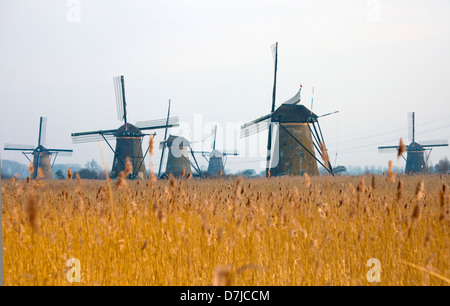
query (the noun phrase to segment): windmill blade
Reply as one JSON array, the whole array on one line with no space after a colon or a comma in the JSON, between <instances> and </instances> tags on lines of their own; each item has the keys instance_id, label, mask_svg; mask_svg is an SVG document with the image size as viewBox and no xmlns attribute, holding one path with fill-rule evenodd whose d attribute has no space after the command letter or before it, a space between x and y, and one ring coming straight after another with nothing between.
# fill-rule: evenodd
<instances>
[{"instance_id":1,"label":"windmill blade","mask_svg":"<svg viewBox=\"0 0 450 306\"><path fill-rule=\"evenodd\" d=\"M378 149L381 150L390 149L394 149L398 150L399 146L379 146Z\"/></svg>"},{"instance_id":2,"label":"windmill blade","mask_svg":"<svg viewBox=\"0 0 450 306\"><path fill-rule=\"evenodd\" d=\"M412 140L413 142L415 137L414 132L414 112L411 112L407 114L408 132L408 139L411 143Z\"/></svg>"},{"instance_id":3,"label":"windmill blade","mask_svg":"<svg viewBox=\"0 0 450 306\"><path fill-rule=\"evenodd\" d=\"M58 150L51 150L50 153L52 154L56 154L57 156L70 157L73 155L73 152L70 152Z\"/></svg>"},{"instance_id":4,"label":"windmill blade","mask_svg":"<svg viewBox=\"0 0 450 306\"><path fill-rule=\"evenodd\" d=\"M216 124L212 130L213 139L212 146L212 150L214 151L216 146L216 142L217 130L217 126Z\"/></svg>"},{"instance_id":5,"label":"windmill blade","mask_svg":"<svg viewBox=\"0 0 450 306\"><path fill-rule=\"evenodd\" d=\"M302 85L300 85L300 87L297 93L291 98L283 103L284 104L288 104L295 105L299 103L300 103L301 99L301 93Z\"/></svg>"},{"instance_id":6,"label":"windmill blade","mask_svg":"<svg viewBox=\"0 0 450 306\"><path fill-rule=\"evenodd\" d=\"M177 117L170 117L168 121L166 118L162 119L143 121L136 122L135 126L141 130L153 129L157 129L169 127L178 127L179 125L179 118Z\"/></svg>"},{"instance_id":7,"label":"windmill blade","mask_svg":"<svg viewBox=\"0 0 450 306\"><path fill-rule=\"evenodd\" d=\"M45 146L46 142L46 138L47 122L47 118L45 117L40 117L39 137L38 144L38 145L42 145Z\"/></svg>"},{"instance_id":8,"label":"windmill blade","mask_svg":"<svg viewBox=\"0 0 450 306\"><path fill-rule=\"evenodd\" d=\"M432 140L428 141L420 141L419 144L424 147L441 147L448 146L449 144L448 140Z\"/></svg>"},{"instance_id":9,"label":"windmill blade","mask_svg":"<svg viewBox=\"0 0 450 306\"><path fill-rule=\"evenodd\" d=\"M73 144L80 143L97 142L100 140L111 140L115 139L115 134L117 130L118 129L113 129L115 130L104 130L88 132L74 133L71 134Z\"/></svg>"},{"instance_id":10,"label":"windmill blade","mask_svg":"<svg viewBox=\"0 0 450 306\"><path fill-rule=\"evenodd\" d=\"M118 120L120 121L124 120L126 124L126 106L124 84L124 80L123 76L115 76L117 77L113 77L113 80L115 92L117 111Z\"/></svg>"},{"instance_id":11,"label":"windmill blade","mask_svg":"<svg viewBox=\"0 0 450 306\"><path fill-rule=\"evenodd\" d=\"M269 128L271 116L272 115L268 114L259 118L242 125L241 124L240 138L244 138L258 133L264 131Z\"/></svg>"},{"instance_id":12,"label":"windmill blade","mask_svg":"<svg viewBox=\"0 0 450 306\"><path fill-rule=\"evenodd\" d=\"M385 154L397 154L398 152L398 148L379 148L378 151L378 153Z\"/></svg>"},{"instance_id":13,"label":"windmill blade","mask_svg":"<svg viewBox=\"0 0 450 306\"><path fill-rule=\"evenodd\" d=\"M48 152L52 154L57 154L59 156L66 156L68 157L72 156L73 152L73 150L67 149L47 149Z\"/></svg>"},{"instance_id":14,"label":"windmill blade","mask_svg":"<svg viewBox=\"0 0 450 306\"><path fill-rule=\"evenodd\" d=\"M168 125L170 120L170 109L171 101L169 98L168 108L168 112L166 120L166 124L164 138L164 142L168 141L167 140ZM164 145L162 148L161 158L160 161L158 173L158 177L160 177L161 174L162 164L164 156L164 151L166 146Z\"/></svg>"},{"instance_id":15,"label":"windmill blade","mask_svg":"<svg viewBox=\"0 0 450 306\"><path fill-rule=\"evenodd\" d=\"M17 144L13 144L5 143L4 148L4 150L11 150L28 151L34 151L35 147L36 146L31 145Z\"/></svg>"}]
</instances>

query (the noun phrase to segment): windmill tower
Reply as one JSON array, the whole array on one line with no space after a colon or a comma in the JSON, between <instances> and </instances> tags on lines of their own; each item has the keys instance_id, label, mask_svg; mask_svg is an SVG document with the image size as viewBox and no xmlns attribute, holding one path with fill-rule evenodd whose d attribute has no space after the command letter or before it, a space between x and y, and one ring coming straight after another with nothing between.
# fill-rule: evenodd
<instances>
[{"instance_id":1,"label":"windmill tower","mask_svg":"<svg viewBox=\"0 0 450 306\"><path fill-rule=\"evenodd\" d=\"M201 153L203 157L207 160L208 164L207 174L210 176L216 176L220 173L225 173L224 169L226 161L227 156L232 155L236 156L240 154L236 151L220 151L216 149L217 124L212 131L213 138L212 147L212 152L198 151L194 151L194 153Z\"/></svg>"},{"instance_id":2,"label":"windmill tower","mask_svg":"<svg viewBox=\"0 0 450 306\"><path fill-rule=\"evenodd\" d=\"M275 62L274 77L274 81L271 110L269 114L249 122L241 126L241 132L240 137L244 138L268 129L268 137L266 167L266 176L272 175L279 176L286 174L295 175L302 175L307 172L310 175L319 175L317 163L321 164L329 173L333 174L330 162L325 165L315 156L315 149L320 156L322 152L321 142L324 146L324 141L318 120L319 117L304 106L300 105L301 85L297 93L290 99L285 102L275 110L276 83L277 69L278 43L275 43L272 47ZM273 130L275 126L279 127L275 142L278 146L278 152L272 152ZM277 162L273 160L273 154L278 157Z\"/></svg>"},{"instance_id":3,"label":"windmill tower","mask_svg":"<svg viewBox=\"0 0 450 306\"><path fill-rule=\"evenodd\" d=\"M411 142L406 148L407 155L406 162L405 173L410 174L416 173L421 173L424 171L433 147L441 147L448 146L448 140L421 141L420 143L416 142L415 135L415 113L408 113L408 138ZM399 146L379 146L378 149L384 151L388 152L394 150L398 152ZM425 151L429 151L426 157L425 156Z\"/></svg>"},{"instance_id":4,"label":"windmill tower","mask_svg":"<svg viewBox=\"0 0 450 306\"><path fill-rule=\"evenodd\" d=\"M115 91L118 119L119 121L123 121L124 124L117 129L92 131L88 132L72 133L72 137L73 143L79 143L92 142L102 140L106 141L108 145L114 154L114 159L111 172L110 174L111 178L116 178L120 172L125 170L126 159L129 158L133 167L133 172L129 178L139 178L143 179L147 178L144 160L148 152L148 147L144 154L142 148L142 140L144 136L149 135L141 132L144 130L151 130L169 127L178 126L179 122L177 117L172 118L138 122L134 125L129 123L127 119L124 78L123 76L118 76L113 78ZM114 150L109 141L116 138L116 146Z\"/></svg>"},{"instance_id":5,"label":"windmill tower","mask_svg":"<svg viewBox=\"0 0 450 306\"><path fill-rule=\"evenodd\" d=\"M34 171L31 176L34 180L38 175L38 169L41 169L43 175L45 179L53 179L52 167L58 155L67 156L71 156L73 150L65 149L49 149L45 147L46 143L46 128L47 118L43 117L40 117L39 131L38 142L38 146L27 145L5 144L4 150L10 150L21 151L24 156L33 164ZM28 155L33 155L33 161L27 156ZM53 163L50 160L52 155L54 155Z\"/></svg>"},{"instance_id":6,"label":"windmill tower","mask_svg":"<svg viewBox=\"0 0 450 306\"><path fill-rule=\"evenodd\" d=\"M196 171L198 176L202 177L202 174L195 157L191 146L191 142L184 138L180 136L170 135L169 137L160 143L160 148L162 149L162 153L160 165L160 170L162 165L164 154L166 147L168 150L167 155L165 172L163 174L159 173L159 177L166 178L171 174L175 177L179 177L182 176L184 170L185 175L192 173L191 166ZM189 154L194 159L194 164L189 158Z\"/></svg>"}]
</instances>

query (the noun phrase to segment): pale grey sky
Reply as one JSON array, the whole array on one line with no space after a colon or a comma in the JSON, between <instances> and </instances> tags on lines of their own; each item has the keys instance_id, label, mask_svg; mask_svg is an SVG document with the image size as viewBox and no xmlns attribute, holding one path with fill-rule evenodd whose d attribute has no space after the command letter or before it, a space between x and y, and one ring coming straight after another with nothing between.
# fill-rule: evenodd
<instances>
[{"instance_id":1,"label":"pale grey sky","mask_svg":"<svg viewBox=\"0 0 450 306\"><path fill-rule=\"evenodd\" d=\"M73 157L58 158L57 163L84 163L92 158L102 162L98 143L72 145L70 133L118 127L112 77L125 75L128 119L133 122L166 117L168 99L172 99L172 114L191 126L191 132L184 130L184 136L193 141L204 140L204 149L209 149L210 122L219 122L218 148L234 149L234 143L224 143L226 123L237 126L269 112L273 81L273 61L270 47L275 41L279 42L277 105L292 97L303 84L302 101L309 109L311 104L311 88L315 87L313 112L319 115L338 110L339 114L321 118L320 124L334 165L386 165L396 155L378 154L378 145L396 145L400 137L407 138L407 113L415 111L417 140L450 139L450 0L416 1L363 1L359 0L333 1L314 0L302 1L267 0L127 1L2 0L0 4L0 142L2 158L26 162L21 153L2 150L5 143L37 144L39 116L48 117L47 146L54 148L73 148ZM250 168L262 169L256 157L251 163L240 157L228 159L227 167L236 170ZM433 163L450 154L450 148L433 149L430 159ZM112 162L112 154L104 142L108 167ZM203 135L193 130L201 116ZM152 160L156 167L159 163L159 149ZM236 128L237 149L242 149L242 145ZM261 139L259 152L263 155L266 144ZM164 130L158 130L157 141L162 140ZM194 143L194 149L202 150L201 143ZM198 160L205 164L205 160L198 155Z\"/></svg>"}]
</instances>

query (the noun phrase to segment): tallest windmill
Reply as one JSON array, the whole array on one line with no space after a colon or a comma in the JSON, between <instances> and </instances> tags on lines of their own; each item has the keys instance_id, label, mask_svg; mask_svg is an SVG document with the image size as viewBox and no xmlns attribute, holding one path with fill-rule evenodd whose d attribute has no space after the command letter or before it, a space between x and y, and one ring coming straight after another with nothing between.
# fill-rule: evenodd
<instances>
[{"instance_id":1,"label":"tallest windmill","mask_svg":"<svg viewBox=\"0 0 450 306\"><path fill-rule=\"evenodd\" d=\"M433 148L434 147L441 147L448 146L448 140L421 141L420 143L416 142L415 133L415 113L408 113L408 137L411 142L406 148L407 155L405 173L409 174L416 173L422 173L426 167L427 162ZM379 146L378 149L381 150L394 150L398 151L399 146ZM429 151L426 157L425 156L425 151Z\"/></svg>"},{"instance_id":2,"label":"tallest windmill","mask_svg":"<svg viewBox=\"0 0 450 306\"><path fill-rule=\"evenodd\" d=\"M270 113L247 123L241 126L241 131L240 138L244 138L268 129L267 155L266 158L266 176L281 176L286 174L293 175L302 175L306 173L310 175L319 175L317 163L323 166L325 170L332 174L332 167L329 161L322 162L315 156L315 150L321 155L326 148L318 120L319 117L304 106L299 104L300 100L301 86L296 94L277 108L275 108L276 86L277 74L278 42L272 46L272 50L275 66L271 108ZM273 136L272 136L275 126L279 127L275 142L276 146L272 149Z\"/></svg>"},{"instance_id":3,"label":"tallest windmill","mask_svg":"<svg viewBox=\"0 0 450 306\"><path fill-rule=\"evenodd\" d=\"M149 150L148 146L144 155L142 148L142 140L144 136L149 135L142 132L144 130L151 130L179 126L179 121L177 117L162 119L138 122L133 125L128 122L126 106L124 76L118 76L113 78L115 91L118 120L123 121L123 125L116 129L92 131L88 132L72 133L72 137L73 143L78 143L93 142L101 140L105 140L114 154L114 159L112 169L110 174L111 178L116 178L120 172L125 170L126 159L129 158L133 167L133 173L130 174L130 178L139 178L143 179L147 177L144 160ZM116 145L114 150L109 141L116 139Z\"/></svg>"}]
</instances>

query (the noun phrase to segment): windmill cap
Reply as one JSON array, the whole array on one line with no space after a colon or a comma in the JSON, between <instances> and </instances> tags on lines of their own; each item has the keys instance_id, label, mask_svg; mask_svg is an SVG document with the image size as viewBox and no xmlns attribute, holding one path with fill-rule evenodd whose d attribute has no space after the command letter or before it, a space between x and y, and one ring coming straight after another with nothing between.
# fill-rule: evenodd
<instances>
[{"instance_id":1,"label":"windmill cap","mask_svg":"<svg viewBox=\"0 0 450 306\"><path fill-rule=\"evenodd\" d=\"M294 122L302 123L311 122L317 122L317 115L313 113L303 105L282 104L281 106L276 109L272 117L272 122L279 122L283 123Z\"/></svg>"},{"instance_id":2,"label":"windmill cap","mask_svg":"<svg viewBox=\"0 0 450 306\"><path fill-rule=\"evenodd\" d=\"M142 136L142 132L135 126L129 123L123 125L115 132L115 136L118 137Z\"/></svg>"},{"instance_id":3,"label":"windmill cap","mask_svg":"<svg viewBox=\"0 0 450 306\"><path fill-rule=\"evenodd\" d=\"M408 151L424 151L424 147L416 142L413 142L407 146Z\"/></svg>"},{"instance_id":4,"label":"windmill cap","mask_svg":"<svg viewBox=\"0 0 450 306\"><path fill-rule=\"evenodd\" d=\"M216 150L214 150L210 152L209 157L212 158L218 158L223 157L223 155L220 151Z\"/></svg>"},{"instance_id":5,"label":"windmill cap","mask_svg":"<svg viewBox=\"0 0 450 306\"><path fill-rule=\"evenodd\" d=\"M188 147L190 146L190 142L186 139L185 138L180 136L170 135L167 140L166 142L167 146L171 147L172 146Z\"/></svg>"}]
</instances>

